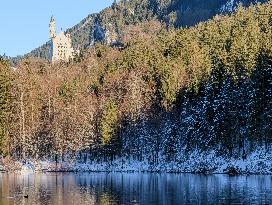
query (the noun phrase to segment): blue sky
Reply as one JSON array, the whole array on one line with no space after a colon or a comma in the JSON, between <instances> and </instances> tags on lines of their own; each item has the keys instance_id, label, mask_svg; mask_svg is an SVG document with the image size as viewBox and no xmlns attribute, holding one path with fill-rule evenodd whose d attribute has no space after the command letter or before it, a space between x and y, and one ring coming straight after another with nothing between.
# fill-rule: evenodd
<instances>
[{"instance_id":1,"label":"blue sky","mask_svg":"<svg viewBox=\"0 0 272 205\"><path fill-rule=\"evenodd\" d=\"M65 30L78 23L89 14L99 11L108 6L110 6L113 0L2 0L0 6L1 6L0 17L1 24L0 35L0 55L7 54L5 55L14 56L24 54L41 45L49 40L49 34L48 27L51 15L55 16L57 31L61 28Z\"/></svg>"}]
</instances>

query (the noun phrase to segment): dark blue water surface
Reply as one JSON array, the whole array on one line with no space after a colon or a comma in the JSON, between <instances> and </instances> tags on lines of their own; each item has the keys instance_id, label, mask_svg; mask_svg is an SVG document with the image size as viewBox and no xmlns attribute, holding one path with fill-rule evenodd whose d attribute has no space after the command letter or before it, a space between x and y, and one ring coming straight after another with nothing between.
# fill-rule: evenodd
<instances>
[{"instance_id":1,"label":"dark blue water surface","mask_svg":"<svg viewBox=\"0 0 272 205\"><path fill-rule=\"evenodd\" d=\"M29 174L10 174L2 173L0 176L1 187L0 194L0 205L24 205L28 204L39 205L98 205L113 205L130 204L132 205L141 204L147 205L196 204L272 204L272 176L242 176L232 177L225 175L211 175L207 176L203 175L187 174L146 174L124 173L63 173Z\"/></svg>"}]
</instances>

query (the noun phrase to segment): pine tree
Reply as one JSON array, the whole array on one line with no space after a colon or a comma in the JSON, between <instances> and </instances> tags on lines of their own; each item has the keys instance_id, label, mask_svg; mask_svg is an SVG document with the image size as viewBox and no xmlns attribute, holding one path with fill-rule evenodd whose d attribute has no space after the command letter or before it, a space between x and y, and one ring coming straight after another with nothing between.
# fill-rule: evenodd
<instances>
[{"instance_id":1,"label":"pine tree","mask_svg":"<svg viewBox=\"0 0 272 205\"><path fill-rule=\"evenodd\" d=\"M101 120L101 124L100 128L101 132L101 141L103 145L106 145L110 143L113 139L117 133L117 126L118 118L117 107L115 103L111 100L109 100L106 104L104 110L102 114Z\"/></svg>"}]
</instances>

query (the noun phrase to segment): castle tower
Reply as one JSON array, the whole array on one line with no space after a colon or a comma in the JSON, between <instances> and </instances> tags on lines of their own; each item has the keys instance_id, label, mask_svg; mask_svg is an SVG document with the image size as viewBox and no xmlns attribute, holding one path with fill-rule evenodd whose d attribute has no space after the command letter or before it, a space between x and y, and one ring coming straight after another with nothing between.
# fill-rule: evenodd
<instances>
[{"instance_id":1,"label":"castle tower","mask_svg":"<svg viewBox=\"0 0 272 205\"><path fill-rule=\"evenodd\" d=\"M52 16L50 22L49 26L50 32L50 38L52 39L56 37L55 22L54 16Z\"/></svg>"}]
</instances>

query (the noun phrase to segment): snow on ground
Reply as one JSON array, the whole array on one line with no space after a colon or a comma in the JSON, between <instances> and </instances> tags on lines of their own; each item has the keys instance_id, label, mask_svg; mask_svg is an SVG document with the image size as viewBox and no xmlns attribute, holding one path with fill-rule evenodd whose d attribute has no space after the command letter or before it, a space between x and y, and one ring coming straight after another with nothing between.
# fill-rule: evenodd
<instances>
[{"instance_id":1,"label":"snow on ground","mask_svg":"<svg viewBox=\"0 0 272 205\"><path fill-rule=\"evenodd\" d=\"M155 164L148 163L148 161L142 161L123 159L118 159L111 162L106 162L100 163L93 161L89 161L86 163L81 163L76 161L72 162L66 162L57 164L53 161L48 160L46 161L29 161L24 163L20 162L10 162L2 165L0 170L3 170L12 172L16 171L25 173L39 171L79 171L102 172L168 172L179 173L183 172L213 174L217 173L240 174L272 174L272 151L266 152L261 148L250 154L245 160L242 159L226 158L218 156L213 151L202 153L196 151L192 152L189 156L179 159L178 162L162 162Z\"/></svg>"},{"instance_id":2,"label":"snow on ground","mask_svg":"<svg viewBox=\"0 0 272 205\"><path fill-rule=\"evenodd\" d=\"M234 0L228 0L226 4L223 5L220 9L220 10L222 13L227 12L233 12L235 4L234 6Z\"/></svg>"}]
</instances>

